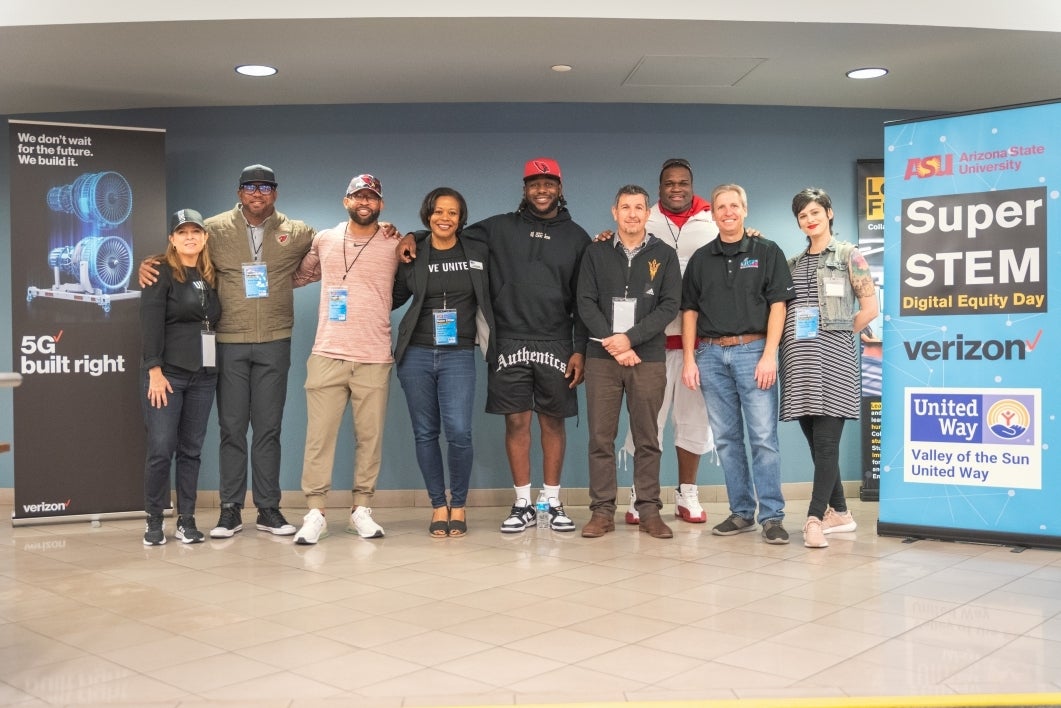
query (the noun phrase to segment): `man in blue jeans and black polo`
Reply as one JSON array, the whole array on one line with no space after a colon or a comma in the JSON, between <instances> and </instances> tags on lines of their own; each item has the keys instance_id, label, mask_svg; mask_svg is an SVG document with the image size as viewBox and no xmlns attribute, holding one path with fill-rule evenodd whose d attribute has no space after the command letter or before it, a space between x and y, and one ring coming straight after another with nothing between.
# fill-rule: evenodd
<instances>
[{"instance_id":1,"label":"man in blue jeans and black polo","mask_svg":"<svg viewBox=\"0 0 1061 708\"><path fill-rule=\"evenodd\" d=\"M712 211L720 236L696 251L688 263L683 283L682 306L683 383L690 388L702 390L724 473L731 515L712 529L715 535L727 536L755 530L756 506L763 539L769 544L787 544L789 537L783 526L784 501L781 489L778 435L777 353L785 321L786 303L796 296L784 254L775 243L764 238L749 238L743 225L748 211L745 190L737 184L724 184L712 191ZM749 473L744 431L746 422L753 463Z\"/></svg>"}]
</instances>

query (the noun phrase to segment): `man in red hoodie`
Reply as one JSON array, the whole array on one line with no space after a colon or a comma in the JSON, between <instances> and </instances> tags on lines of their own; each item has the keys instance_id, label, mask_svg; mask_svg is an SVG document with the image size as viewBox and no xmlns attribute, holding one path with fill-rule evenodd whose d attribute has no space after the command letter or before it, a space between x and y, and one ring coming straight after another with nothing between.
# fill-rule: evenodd
<instances>
[{"instance_id":1,"label":"man in red hoodie","mask_svg":"<svg viewBox=\"0 0 1061 708\"><path fill-rule=\"evenodd\" d=\"M682 386L681 314L666 327L667 386L658 420L658 427L661 447L664 427L669 414L672 418L678 465L679 486L675 493L675 516L690 523L704 523L708 518L698 499L697 473L700 457L715 449L702 394ZM693 175L690 163L683 158L670 158L663 163L659 180L659 200L650 210L647 231L677 251L680 269L683 275L688 261L694 252L717 237L718 231L713 219L709 202L693 193ZM630 505L625 517L628 524L639 524L639 517L634 505L634 491L632 486ZM632 461L633 445L628 432L624 448Z\"/></svg>"}]
</instances>

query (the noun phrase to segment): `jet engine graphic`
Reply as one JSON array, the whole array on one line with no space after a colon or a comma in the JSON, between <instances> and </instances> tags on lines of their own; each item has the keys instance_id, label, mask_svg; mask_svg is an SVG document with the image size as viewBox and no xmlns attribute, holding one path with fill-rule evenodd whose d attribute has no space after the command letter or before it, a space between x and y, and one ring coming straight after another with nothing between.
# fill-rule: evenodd
<instances>
[{"instance_id":1,"label":"jet engine graphic","mask_svg":"<svg viewBox=\"0 0 1061 708\"><path fill-rule=\"evenodd\" d=\"M96 236L83 239L73 247L54 248L49 255L49 265L79 284L84 292L100 292L110 294L124 291L132 273L132 249L123 239L113 236Z\"/></svg>"},{"instance_id":2,"label":"jet engine graphic","mask_svg":"<svg viewBox=\"0 0 1061 708\"><path fill-rule=\"evenodd\" d=\"M80 175L72 184L51 188L47 195L48 206L52 211L75 214L82 222L95 224L102 228L112 228L124 222L131 215L133 203L131 187L125 177L114 171L97 172Z\"/></svg>"},{"instance_id":3,"label":"jet engine graphic","mask_svg":"<svg viewBox=\"0 0 1061 708\"><path fill-rule=\"evenodd\" d=\"M86 225L82 230L93 235L82 238L75 244L51 249L48 255L48 263L53 272L54 282L50 288L28 287L27 302L39 296L65 300L94 302L109 314L112 300L140 297L140 292L127 290L133 267L133 252L130 242L118 235L107 235L101 232L115 229L125 222L132 213L133 203L132 187L124 176L114 170L82 174L71 183L50 188L46 196L46 203L51 211L63 214L71 214Z\"/></svg>"}]
</instances>

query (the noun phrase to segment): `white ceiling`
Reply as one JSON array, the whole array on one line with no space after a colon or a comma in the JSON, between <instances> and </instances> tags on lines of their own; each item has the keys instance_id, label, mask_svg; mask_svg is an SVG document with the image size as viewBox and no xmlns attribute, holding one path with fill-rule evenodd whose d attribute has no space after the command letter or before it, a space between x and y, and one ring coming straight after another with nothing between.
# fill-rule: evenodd
<instances>
[{"instance_id":1,"label":"white ceiling","mask_svg":"<svg viewBox=\"0 0 1061 708\"><path fill-rule=\"evenodd\" d=\"M468 0L452 3L397 1L350 17L350 2L295 3L266 0L248 4L195 0L164 6L126 0L95 3L60 0L5 0L0 10L0 114L16 115L83 110L189 106L421 102L577 102L698 103L851 107L954 111L1061 98L1061 0L1014 0L1010 2L896 0L886 3L760 1L741 4L675 0L663 8L629 0L526 3ZM248 62L274 64L281 72L263 80L238 77L232 67ZM857 82L843 77L847 68L884 65L892 70L884 79ZM563 75L549 70L557 62L574 68Z\"/></svg>"}]
</instances>

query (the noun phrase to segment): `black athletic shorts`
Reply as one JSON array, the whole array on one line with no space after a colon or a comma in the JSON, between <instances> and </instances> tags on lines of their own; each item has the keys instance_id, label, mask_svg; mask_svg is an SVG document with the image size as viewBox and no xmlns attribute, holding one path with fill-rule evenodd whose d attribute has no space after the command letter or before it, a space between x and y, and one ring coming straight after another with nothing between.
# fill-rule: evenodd
<instances>
[{"instance_id":1,"label":"black athletic shorts","mask_svg":"<svg viewBox=\"0 0 1061 708\"><path fill-rule=\"evenodd\" d=\"M488 368L486 412L501 415L532 411L557 418L575 417L578 413L577 392L570 387L571 380L565 377L568 362L573 351L571 342L562 340L548 341L497 339L498 357Z\"/></svg>"}]
</instances>

